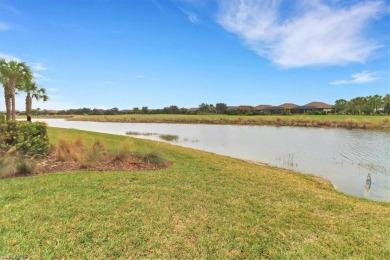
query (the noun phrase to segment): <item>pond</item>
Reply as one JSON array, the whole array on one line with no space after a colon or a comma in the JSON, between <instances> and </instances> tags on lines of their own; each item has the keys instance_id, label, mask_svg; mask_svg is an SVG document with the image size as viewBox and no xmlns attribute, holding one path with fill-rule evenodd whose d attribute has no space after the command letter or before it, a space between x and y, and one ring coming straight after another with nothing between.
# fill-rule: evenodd
<instances>
[{"instance_id":1,"label":"pond","mask_svg":"<svg viewBox=\"0 0 390 260\"><path fill-rule=\"evenodd\" d=\"M380 131L314 128L263 126L211 125L189 124L137 123L84 122L78 121L66 121L62 119L39 119L46 122L49 126L84 130L123 135L129 131L136 133L145 133L145 135L134 135L134 137L169 142L160 138L159 135L178 135L170 143L207 151L238 158L266 163L270 165L294 170L304 173L323 177L331 181L336 188L348 194L380 201L390 201L390 132Z\"/></svg>"}]
</instances>

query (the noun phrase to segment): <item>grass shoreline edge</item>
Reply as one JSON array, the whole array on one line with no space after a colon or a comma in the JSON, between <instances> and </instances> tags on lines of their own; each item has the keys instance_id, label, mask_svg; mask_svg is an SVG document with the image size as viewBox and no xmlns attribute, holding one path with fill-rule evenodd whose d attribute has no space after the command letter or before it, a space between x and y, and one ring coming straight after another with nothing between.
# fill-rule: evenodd
<instances>
[{"instance_id":1,"label":"grass shoreline edge","mask_svg":"<svg viewBox=\"0 0 390 260\"><path fill-rule=\"evenodd\" d=\"M166 123L189 124L204 124L227 125L237 125L282 126L308 127L327 128L365 129L372 130L377 130L390 131L390 116L371 116L333 115L296 115L276 116L278 115L266 116L262 115L258 116L243 116L221 115L144 115L134 114L132 115L123 115L101 116L90 115L86 116L78 116L56 117L71 121L83 121L106 122L135 123Z\"/></svg>"},{"instance_id":2,"label":"grass shoreline edge","mask_svg":"<svg viewBox=\"0 0 390 260\"><path fill-rule=\"evenodd\" d=\"M313 176L274 167L197 150L154 141L132 138L135 146L157 149L173 163L169 168L150 172L79 172L13 179L0 180L0 214L7 217L1 218L0 255L27 255L31 258L39 257L64 258L78 257L95 258L134 258L138 257L183 258L204 258L216 256L223 258L273 258L277 257L298 258L388 258L390 254L389 243L390 232L387 227L390 223L388 212L390 204L347 195L319 181ZM97 138L103 138L109 147L114 147L129 137L68 129L49 128L49 136L52 143L59 138L73 139L81 136L91 141Z\"/></svg>"}]
</instances>

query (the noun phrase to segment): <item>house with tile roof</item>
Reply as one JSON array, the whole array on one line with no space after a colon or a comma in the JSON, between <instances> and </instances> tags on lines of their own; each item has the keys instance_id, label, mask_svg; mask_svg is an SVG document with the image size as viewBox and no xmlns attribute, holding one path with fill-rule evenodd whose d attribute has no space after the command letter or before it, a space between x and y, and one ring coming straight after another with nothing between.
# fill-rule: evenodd
<instances>
[{"instance_id":1,"label":"house with tile roof","mask_svg":"<svg viewBox=\"0 0 390 260\"><path fill-rule=\"evenodd\" d=\"M323 102L318 102L314 101L302 106L298 106L293 108L292 111L292 113L297 114L303 114L315 112L319 112L328 113L332 111L332 106Z\"/></svg>"}]
</instances>

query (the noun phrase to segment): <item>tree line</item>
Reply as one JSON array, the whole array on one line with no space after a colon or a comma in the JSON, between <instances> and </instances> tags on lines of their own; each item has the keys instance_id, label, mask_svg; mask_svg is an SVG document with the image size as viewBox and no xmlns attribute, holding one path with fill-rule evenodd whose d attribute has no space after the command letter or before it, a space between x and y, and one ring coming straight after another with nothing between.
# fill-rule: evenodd
<instances>
[{"instance_id":1,"label":"tree line","mask_svg":"<svg viewBox=\"0 0 390 260\"><path fill-rule=\"evenodd\" d=\"M32 99L47 101L48 97L44 88L40 88L34 80L33 74L29 66L25 62L21 62L13 60L7 62L5 59L0 59L0 83L4 89L4 93L6 112L6 120L16 120L16 109L15 96L20 90L26 93L25 103L26 109L27 120L31 122L32 108Z\"/></svg>"},{"instance_id":2,"label":"tree line","mask_svg":"<svg viewBox=\"0 0 390 260\"><path fill-rule=\"evenodd\" d=\"M245 110L240 110L232 108L228 109L227 103L219 103L213 104L201 103L197 108L180 108L175 105L168 106L161 109L150 109L146 106L140 107L135 107L131 109L120 110L116 107L109 109L84 108L64 110L55 111L55 114L62 115L106 115L129 114L232 114L253 115L259 113L252 106L249 111ZM390 114L390 95L386 94L385 96L377 95L373 95L365 97L357 97L350 100L340 99L336 100L331 113L338 114ZM53 111L36 109L32 111L34 115L38 115L53 114Z\"/></svg>"},{"instance_id":3,"label":"tree line","mask_svg":"<svg viewBox=\"0 0 390 260\"><path fill-rule=\"evenodd\" d=\"M344 99L339 99L335 101L335 105L333 107L334 113L341 114L390 114L390 95L386 94L385 96L377 95L372 95L364 97L356 97L348 101Z\"/></svg>"}]
</instances>

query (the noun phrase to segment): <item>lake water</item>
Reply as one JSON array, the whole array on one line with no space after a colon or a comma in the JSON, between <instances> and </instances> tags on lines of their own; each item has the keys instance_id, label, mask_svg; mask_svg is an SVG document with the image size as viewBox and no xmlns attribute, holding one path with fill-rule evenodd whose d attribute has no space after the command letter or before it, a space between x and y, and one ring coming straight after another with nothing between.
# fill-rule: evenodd
<instances>
[{"instance_id":1,"label":"lake water","mask_svg":"<svg viewBox=\"0 0 390 260\"><path fill-rule=\"evenodd\" d=\"M303 173L316 175L329 179L337 189L349 194L381 201L390 201L390 132L381 131L312 128L294 127L215 125L187 124L135 123L86 122L76 121L66 121L62 119L39 119L46 122L49 126L84 130L123 135L129 131L144 133L171 134L179 136L178 140L170 143L212 152L223 155L266 163L270 165L295 170ZM162 141L158 135L145 136L139 135L133 137ZM371 182L365 182L369 178Z\"/></svg>"}]
</instances>

